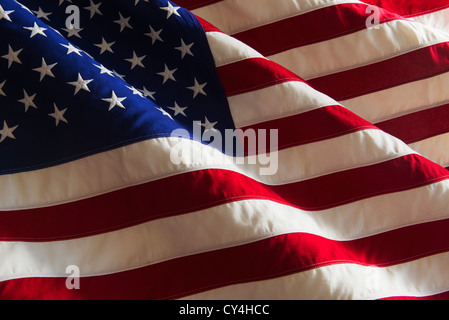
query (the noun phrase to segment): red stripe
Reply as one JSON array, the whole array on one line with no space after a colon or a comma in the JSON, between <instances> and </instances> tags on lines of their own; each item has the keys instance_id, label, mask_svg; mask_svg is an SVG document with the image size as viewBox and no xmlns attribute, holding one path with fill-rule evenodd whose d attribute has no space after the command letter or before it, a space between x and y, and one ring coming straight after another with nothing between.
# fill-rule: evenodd
<instances>
[{"instance_id":1,"label":"red stripe","mask_svg":"<svg viewBox=\"0 0 449 320\"><path fill-rule=\"evenodd\" d=\"M449 103L441 106L435 107L429 109L416 112L396 118L384 121L376 124L379 128L400 139L408 144L449 132L449 124L447 120L449 117ZM409 129L413 127L413 131Z\"/></svg>"},{"instance_id":2,"label":"red stripe","mask_svg":"<svg viewBox=\"0 0 449 320\"><path fill-rule=\"evenodd\" d=\"M223 1L224 0L177 0L175 1L177 5L185 8L189 10L193 10L198 8L210 5Z\"/></svg>"},{"instance_id":3,"label":"red stripe","mask_svg":"<svg viewBox=\"0 0 449 320\"><path fill-rule=\"evenodd\" d=\"M260 89L284 82L291 81L297 81L304 82L301 78L294 73L274 62L263 58L251 58L218 67L217 70L224 89L228 97L235 95Z\"/></svg>"},{"instance_id":4,"label":"red stripe","mask_svg":"<svg viewBox=\"0 0 449 320\"><path fill-rule=\"evenodd\" d=\"M391 12L407 17L420 15L438 11L449 7L447 0L364 0L365 3L375 5ZM224 0L179 0L175 3L189 10L191 10L203 7L219 2Z\"/></svg>"},{"instance_id":5,"label":"red stripe","mask_svg":"<svg viewBox=\"0 0 449 320\"><path fill-rule=\"evenodd\" d=\"M234 34L233 36L245 43L259 52L263 55L267 56L288 50L294 48L335 38L366 29L366 21L370 14L365 12L367 5L363 4L339 4L281 20L249 30ZM384 10L380 10L379 22L385 22L401 18Z\"/></svg>"},{"instance_id":6,"label":"red stripe","mask_svg":"<svg viewBox=\"0 0 449 320\"><path fill-rule=\"evenodd\" d=\"M449 219L407 227L368 237L350 241L335 241L311 234L295 233L282 235L243 245L173 259L150 266L108 275L80 278L80 290L68 290L65 286L65 278L27 278L0 282L0 295L5 299L173 299L229 285L279 277L323 266L345 263L352 263L385 267L421 258L430 255L447 251L449 247L449 239L446 235L446 231L449 227ZM169 284L165 279L170 279Z\"/></svg>"},{"instance_id":7,"label":"red stripe","mask_svg":"<svg viewBox=\"0 0 449 320\"><path fill-rule=\"evenodd\" d=\"M393 12L406 17L421 15L441 10L449 7L447 0L364 0L364 2L381 7L391 12Z\"/></svg>"},{"instance_id":8,"label":"red stripe","mask_svg":"<svg viewBox=\"0 0 449 320\"><path fill-rule=\"evenodd\" d=\"M422 297L406 296L386 297L388 298L378 299L381 300L449 300L449 291L447 291L445 292L433 295L425 296Z\"/></svg>"},{"instance_id":9,"label":"red stripe","mask_svg":"<svg viewBox=\"0 0 449 320\"><path fill-rule=\"evenodd\" d=\"M262 187L250 179L236 174L223 173L219 171L199 171L146 184L113 192L99 197L75 202L69 205L56 206L55 210L43 208L27 211L2 212L0 216L0 224L10 226L9 231L0 229L0 239L30 241L39 239L46 240L52 240L68 238L121 228L148 220L207 208L210 203L216 204L223 203L228 199L240 199L248 193L248 197L262 197L284 203L276 194L267 193L268 189ZM257 130L266 129L268 137L271 129L279 129L278 142L280 150L297 145L314 142L339 136L359 130L375 128L363 119L355 116L346 109L339 106L328 106L293 116L262 123L241 129L245 131L249 129ZM176 198L170 198L171 194L185 194L179 187L184 183L190 183L197 180L196 188L206 188L214 182L217 186L217 190L231 189L225 194L212 195L208 192L201 198L186 194L187 202L183 203L184 207L179 207ZM146 194L154 194L156 199L167 199L167 203L152 203L153 213L150 219L146 214ZM64 223L58 230L59 221L66 221L66 215L78 218L69 224ZM34 227L42 223L52 230L46 238L46 230ZM242 189L234 185L234 181L240 181L249 188ZM232 179L228 182L227 176L239 176L237 180ZM129 205L139 209L135 211L127 209ZM162 190L172 189L174 193L166 193ZM248 143L245 142L247 154L249 150ZM272 144L267 140L267 147ZM130 212L126 215L119 213ZM96 217L96 222L91 218ZM229 183L229 187L224 186ZM91 214L96 211L95 215Z\"/></svg>"},{"instance_id":10,"label":"red stripe","mask_svg":"<svg viewBox=\"0 0 449 320\"><path fill-rule=\"evenodd\" d=\"M374 126L361 118L356 116L343 107L337 105L323 107L296 115L272 120L241 128L243 130L253 129L257 131L263 129L270 130L274 129L280 131L278 136L279 150L289 147L335 137L364 129L375 128ZM217 68L218 72L227 96L231 96L260 89L281 83L291 81L297 81L304 82L301 78L278 64L263 58L253 58L233 63ZM250 155L255 154L246 148L246 154Z\"/></svg>"},{"instance_id":11,"label":"red stripe","mask_svg":"<svg viewBox=\"0 0 449 320\"><path fill-rule=\"evenodd\" d=\"M205 170L187 173L132 187L87 199L57 206L5 212L0 215L0 225L10 226L0 230L0 241L43 241L67 239L96 234L130 226L159 218L188 213L230 202L248 199L264 199L307 210L318 210L330 208L374 196L423 186L449 177L448 171L418 155L413 154L377 164L335 173L312 179L284 185L269 186L237 173L224 170ZM208 190L199 196L199 190ZM150 200L148 194L152 195Z\"/></svg>"},{"instance_id":12,"label":"red stripe","mask_svg":"<svg viewBox=\"0 0 449 320\"><path fill-rule=\"evenodd\" d=\"M205 32L218 32L223 33L223 32L212 24L198 16L196 16L197 19L202 26Z\"/></svg>"},{"instance_id":13,"label":"red stripe","mask_svg":"<svg viewBox=\"0 0 449 320\"><path fill-rule=\"evenodd\" d=\"M327 106L287 117L259 123L249 126L240 128L244 131L251 129L256 132L265 129L267 133L271 130L278 130L278 149L281 150L291 147L333 138L366 129L379 129L362 118L356 116L351 112L345 108L339 105ZM246 154L250 155L254 155L247 147ZM266 146L270 146L269 141Z\"/></svg>"},{"instance_id":14,"label":"red stripe","mask_svg":"<svg viewBox=\"0 0 449 320\"><path fill-rule=\"evenodd\" d=\"M313 79L306 80L308 83L317 90L326 94L338 101L349 99L366 94L382 90L403 84L427 78L449 71L449 43L440 43L434 45L413 51L390 59L349 70Z\"/></svg>"}]
</instances>

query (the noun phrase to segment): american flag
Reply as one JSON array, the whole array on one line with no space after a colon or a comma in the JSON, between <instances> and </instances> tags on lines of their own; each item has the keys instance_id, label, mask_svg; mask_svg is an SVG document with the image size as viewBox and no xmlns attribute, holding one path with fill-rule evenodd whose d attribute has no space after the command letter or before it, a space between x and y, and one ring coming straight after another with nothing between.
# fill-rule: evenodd
<instances>
[{"instance_id":1,"label":"american flag","mask_svg":"<svg viewBox=\"0 0 449 320\"><path fill-rule=\"evenodd\" d=\"M0 0L0 299L436 299L449 297L449 240L446 234L449 223L449 128L448 113L449 55L449 5L445 1L239 0L109 0ZM277 133L275 150L246 147L244 137L236 141L245 150L244 160L263 155L277 161L273 174L261 174L267 163L238 162L239 153L203 138L225 136L227 131ZM181 145L199 157L197 162L173 162L173 150ZM378 22L370 28L366 22Z\"/></svg>"}]
</instances>

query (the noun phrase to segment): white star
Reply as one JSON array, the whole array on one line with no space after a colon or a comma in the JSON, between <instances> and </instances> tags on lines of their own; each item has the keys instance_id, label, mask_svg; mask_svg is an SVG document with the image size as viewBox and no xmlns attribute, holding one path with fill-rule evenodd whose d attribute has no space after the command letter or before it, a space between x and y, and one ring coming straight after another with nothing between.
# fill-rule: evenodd
<instances>
[{"instance_id":1,"label":"white star","mask_svg":"<svg viewBox=\"0 0 449 320\"><path fill-rule=\"evenodd\" d=\"M59 110L55 103L54 104L54 112L49 114L49 116L53 117L55 119L55 123L57 127L58 126L60 121L62 121L66 123L68 123L68 122L64 117L64 113L66 112L67 108L63 109L64 110Z\"/></svg>"},{"instance_id":2,"label":"white star","mask_svg":"<svg viewBox=\"0 0 449 320\"><path fill-rule=\"evenodd\" d=\"M13 135L13 131L19 126L17 125L11 128L9 128L6 122L7 121L4 121L2 130L0 130L0 142L4 141L7 137L14 139L15 139L15 136Z\"/></svg>"},{"instance_id":3,"label":"white star","mask_svg":"<svg viewBox=\"0 0 449 320\"><path fill-rule=\"evenodd\" d=\"M47 65L45 60L46 59L42 58L42 63L41 67L33 69L35 71L40 72L40 81L42 81L45 76L48 75L52 77L55 77L51 70L57 63L51 64L52 65Z\"/></svg>"},{"instance_id":4,"label":"white star","mask_svg":"<svg viewBox=\"0 0 449 320\"><path fill-rule=\"evenodd\" d=\"M9 50L8 54L1 56L4 58L8 60L8 69L9 69L13 62L18 62L16 63L22 64L22 63L18 57L18 56L23 49L23 48L16 51L13 51L13 50L9 44Z\"/></svg>"},{"instance_id":5,"label":"white star","mask_svg":"<svg viewBox=\"0 0 449 320\"><path fill-rule=\"evenodd\" d=\"M139 0L135 0L135 7L139 2ZM150 0L145 0L143 1L147 2Z\"/></svg>"},{"instance_id":6,"label":"white star","mask_svg":"<svg viewBox=\"0 0 449 320\"><path fill-rule=\"evenodd\" d=\"M127 27L131 29L133 29L131 25L129 23L130 17L124 18L120 12L119 13L120 17L119 20L115 20L114 22L118 24L120 24L120 32L122 32L123 31L125 27Z\"/></svg>"},{"instance_id":7,"label":"white star","mask_svg":"<svg viewBox=\"0 0 449 320\"><path fill-rule=\"evenodd\" d=\"M207 82L202 84L199 84L196 79L195 77L194 80L194 85L190 87L186 87L189 89L193 91L193 98L195 98L196 97L198 93L200 93L204 95L208 95L204 92L203 88L206 86Z\"/></svg>"},{"instance_id":8,"label":"white star","mask_svg":"<svg viewBox=\"0 0 449 320\"><path fill-rule=\"evenodd\" d=\"M94 1L90 0L90 6L84 8L90 11L90 19L92 19L96 13L97 14L102 15L101 11L99 9L100 4L101 6L101 2L97 4L96 4L92 2Z\"/></svg>"},{"instance_id":9,"label":"white star","mask_svg":"<svg viewBox=\"0 0 449 320\"><path fill-rule=\"evenodd\" d=\"M163 72L157 73L158 74L162 76L163 76L163 83L164 83L169 79L176 81L173 75L173 74L177 69L177 68L170 70L168 68L166 64L164 64L165 68Z\"/></svg>"},{"instance_id":10,"label":"white star","mask_svg":"<svg viewBox=\"0 0 449 320\"><path fill-rule=\"evenodd\" d=\"M175 49L180 51L181 53L181 58L184 58L185 55L188 54L192 56L194 56L191 51L191 47L192 47L194 43L187 45L184 42L182 38L181 40L181 46L177 47L175 47Z\"/></svg>"},{"instance_id":11,"label":"white star","mask_svg":"<svg viewBox=\"0 0 449 320\"><path fill-rule=\"evenodd\" d=\"M0 82L0 95L6 96L6 95L3 90L3 86L5 85L6 81L5 79L1 84Z\"/></svg>"},{"instance_id":12,"label":"white star","mask_svg":"<svg viewBox=\"0 0 449 320\"><path fill-rule=\"evenodd\" d=\"M0 6L0 20L4 19L3 18L11 22L12 22L11 18L9 17L10 16L8 15L15 11L13 10L5 11L1 5Z\"/></svg>"},{"instance_id":13,"label":"white star","mask_svg":"<svg viewBox=\"0 0 449 320\"><path fill-rule=\"evenodd\" d=\"M106 51L113 53L113 50L111 48L112 45L116 43L114 42L109 42L111 43L106 42L106 41L103 36L102 38L102 43L100 44L96 44L94 45L98 47L102 49L101 50L100 54L102 54Z\"/></svg>"},{"instance_id":14,"label":"white star","mask_svg":"<svg viewBox=\"0 0 449 320\"><path fill-rule=\"evenodd\" d=\"M47 20L49 21L51 20L47 17L52 14L51 12L47 13L43 12L40 6L38 10L39 11L33 11L34 14L36 14L37 18L42 18Z\"/></svg>"},{"instance_id":15,"label":"white star","mask_svg":"<svg viewBox=\"0 0 449 320\"><path fill-rule=\"evenodd\" d=\"M169 113L164 110L160 107L156 107L157 111L158 110L164 115L168 117L172 120L174 120Z\"/></svg>"},{"instance_id":16,"label":"white star","mask_svg":"<svg viewBox=\"0 0 449 320\"><path fill-rule=\"evenodd\" d=\"M113 72L108 69L102 65L100 63L100 66L96 65L93 65L96 67L100 69L100 74L102 74L107 73L108 75L113 77Z\"/></svg>"},{"instance_id":17,"label":"white star","mask_svg":"<svg viewBox=\"0 0 449 320\"><path fill-rule=\"evenodd\" d=\"M62 28L62 30L66 31L68 33L67 37L75 36L79 38L81 38L81 35L80 37L79 32L83 30L83 28L77 29L76 29L71 25L69 29L65 28Z\"/></svg>"},{"instance_id":18,"label":"white star","mask_svg":"<svg viewBox=\"0 0 449 320\"><path fill-rule=\"evenodd\" d=\"M154 100L155 100L154 96L153 95L157 92L153 92L146 89L145 86L144 86L142 90L140 90L145 97L149 97Z\"/></svg>"},{"instance_id":19,"label":"white star","mask_svg":"<svg viewBox=\"0 0 449 320\"><path fill-rule=\"evenodd\" d=\"M178 16L180 16L180 14L176 11L180 9L180 7L174 7L170 2L166 2L168 3L168 6L166 7L161 7L160 9L167 11L167 19L170 18L171 15L174 14Z\"/></svg>"},{"instance_id":20,"label":"white star","mask_svg":"<svg viewBox=\"0 0 449 320\"><path fill-rule=\"evenodd\" d=\"M217 131L218 130L214 128L215 124L217 124L217 122L213 122L211 123L207 118L206 116L205 118L205 122L203 123L201 123L201 127L202 125L205 129L205 132L209 130Z\"/></svg>"},{"instance_id":21,"label":"white star","mask_svg":"<svg viewBox=\"0 0 449 320\"><path fill-rule=\"evenodd\" d=\"M75 90L74 95L76 95L79 91L81 89L90 92L90 91L87 85L88 84L92 81L94 80L92 79L88 80L84 80L80 74L79 72L77 81L72 82L68 82L68 84L75 86Z\"/></svg>"},{"instance_id":22,"label":"white star","mask_svg":"<svg viewBox=\"0 0 449 320\"><path fill-rule=\"evenodd\" d=\"M29 96L25 90L24 88L23 90L24 94L24 98L17 101L23 103L25 107L25 112L27 112L30 106L36 109L37 109L37 107L33 101L36 95L36 92L34 95L30 96Z\"/></svg>"},{"instance_id":23,"label":"white star","mask_svg":"<svg viewBox=\"0 0 449 320\"><path fill-rule=\"evenodd\" d=\"M125 60L130 62L132 65L131 64L131 69L132 69L137 65L141 66L141 67L145 68L146 67L142 64L142 60L146 57L146 55L139 57L136 54L134 50L133 52L133 57Z\"/></svg>"},{"instance_id":24,"label":"white star","mask_svg":"<svg viewBox=\"0 0 449 320\"><path fill-rule=\"evenodd\" d=\"M75 47L70 43L67 44L69 45L60 44L63 46L67 48L68 49L67 54L67 55L73 52L74 52L80 56L81 56L80 49L78 49Z\"/></svg>"},{"instance_id":25,"label":"white star","mask_svg":"<svg viewBox=\"0 0 449 320\"><path fill-rule=\"evenodd\" d=\"M116 106L125 109L125 108L121 102L127 98L125 97L118 98L113 90L112 93L111 98L103 98L102 100L109 102L109 107L108 111L109 111Z\"/></svg>"},{"instance_id":26,"label":"white star","mask_svg":"<svg viewBox=\"0 0 449 320\"><path fill-rule=\"evenodd\" d=\"M39 27L35 21L33 27L23 27L23 28L31 31L31 33L30 38L34 37L36 34L40 34L46 37L47 37L45 33L43 32L48 29L47 28Z\"/></svg>"},{"instance_id":27,"label":"white star","mask_svg":"<svg viewBox=\"0 0 449 320\"><path fill-rule=\"evenodd\" d=\"M178 115L179 114L183 114L181 115L186 116L186 114L184 112L185 109L187 109L187 107L180 107L175 100L175 106L173 107L168 107L169 109L174 110L174 116Z\"/></svg>"},{"instance_id":28,"label":"white star","mask_svg":"<svg viewBox=\"0 0 449 320\"><path fill-rule=\"evenodd\" d=\"M133 94L138 95L143 98L144 98L143 94L138 90L135 88L131 86L125 86L133 92Z\"/></svg>"},{"instance_id":29,"label":"white star","mask_svg":"<svg viewBox=\"0 0 449 320\"><path fill-rule=\"evenodd\" d=\"M145 33L145 35L151 37L152 39L152 44L154 44L156 40L163 42L162 37L161 39L160 34L163 30L161 29L157 31L155 31L150 25L150 33Z\"/></svg>"}]
</instances>

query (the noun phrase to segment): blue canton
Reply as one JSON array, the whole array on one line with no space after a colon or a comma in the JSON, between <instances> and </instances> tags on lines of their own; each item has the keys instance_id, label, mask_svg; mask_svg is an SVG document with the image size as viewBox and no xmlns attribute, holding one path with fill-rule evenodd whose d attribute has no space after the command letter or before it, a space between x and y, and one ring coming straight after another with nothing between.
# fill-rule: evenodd
<instances>
[{"instance_id":1,"label":"blue canton","mask_svg":"<svg viewBox=\"0 0 449 320\"><path fill-rule=\"evenodd\" d=\"M212 129L221 132L234 127L227 100L219 79L204 31L192 13L169 1L155 0L125 0L121 1L75 0L19 1L1 0L0 8L0 173L4 174L47 167L147 139L169 136L175 129L182 128L194 133L193 122L201 122L202 131ZM72 4L81 11L79 25L66 23L74 11L70 11Z\"/></svg>"}]
</instances>

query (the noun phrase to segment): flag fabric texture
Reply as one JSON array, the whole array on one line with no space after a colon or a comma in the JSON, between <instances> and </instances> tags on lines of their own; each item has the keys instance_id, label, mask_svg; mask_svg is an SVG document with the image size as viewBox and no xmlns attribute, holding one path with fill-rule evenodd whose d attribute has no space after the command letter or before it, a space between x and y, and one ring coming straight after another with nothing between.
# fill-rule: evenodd
<instances>
[{"instance_id":1,"label":"flag fabric texture","mask_svg":"<svg viewBox=\"0 0 449 320\"><path fill-rule=\"evenodd\" d=\"M446 1L240 0L207 1L203 0L48 0L0 0L0 299L445 299L449 297L449 239L446 234L449 223L449 7ZM269 136L257 136L257 148L245 144L248 131ZM233 131L237 149L225 149L227 133Z\"/></svg>"}]
</instances>

